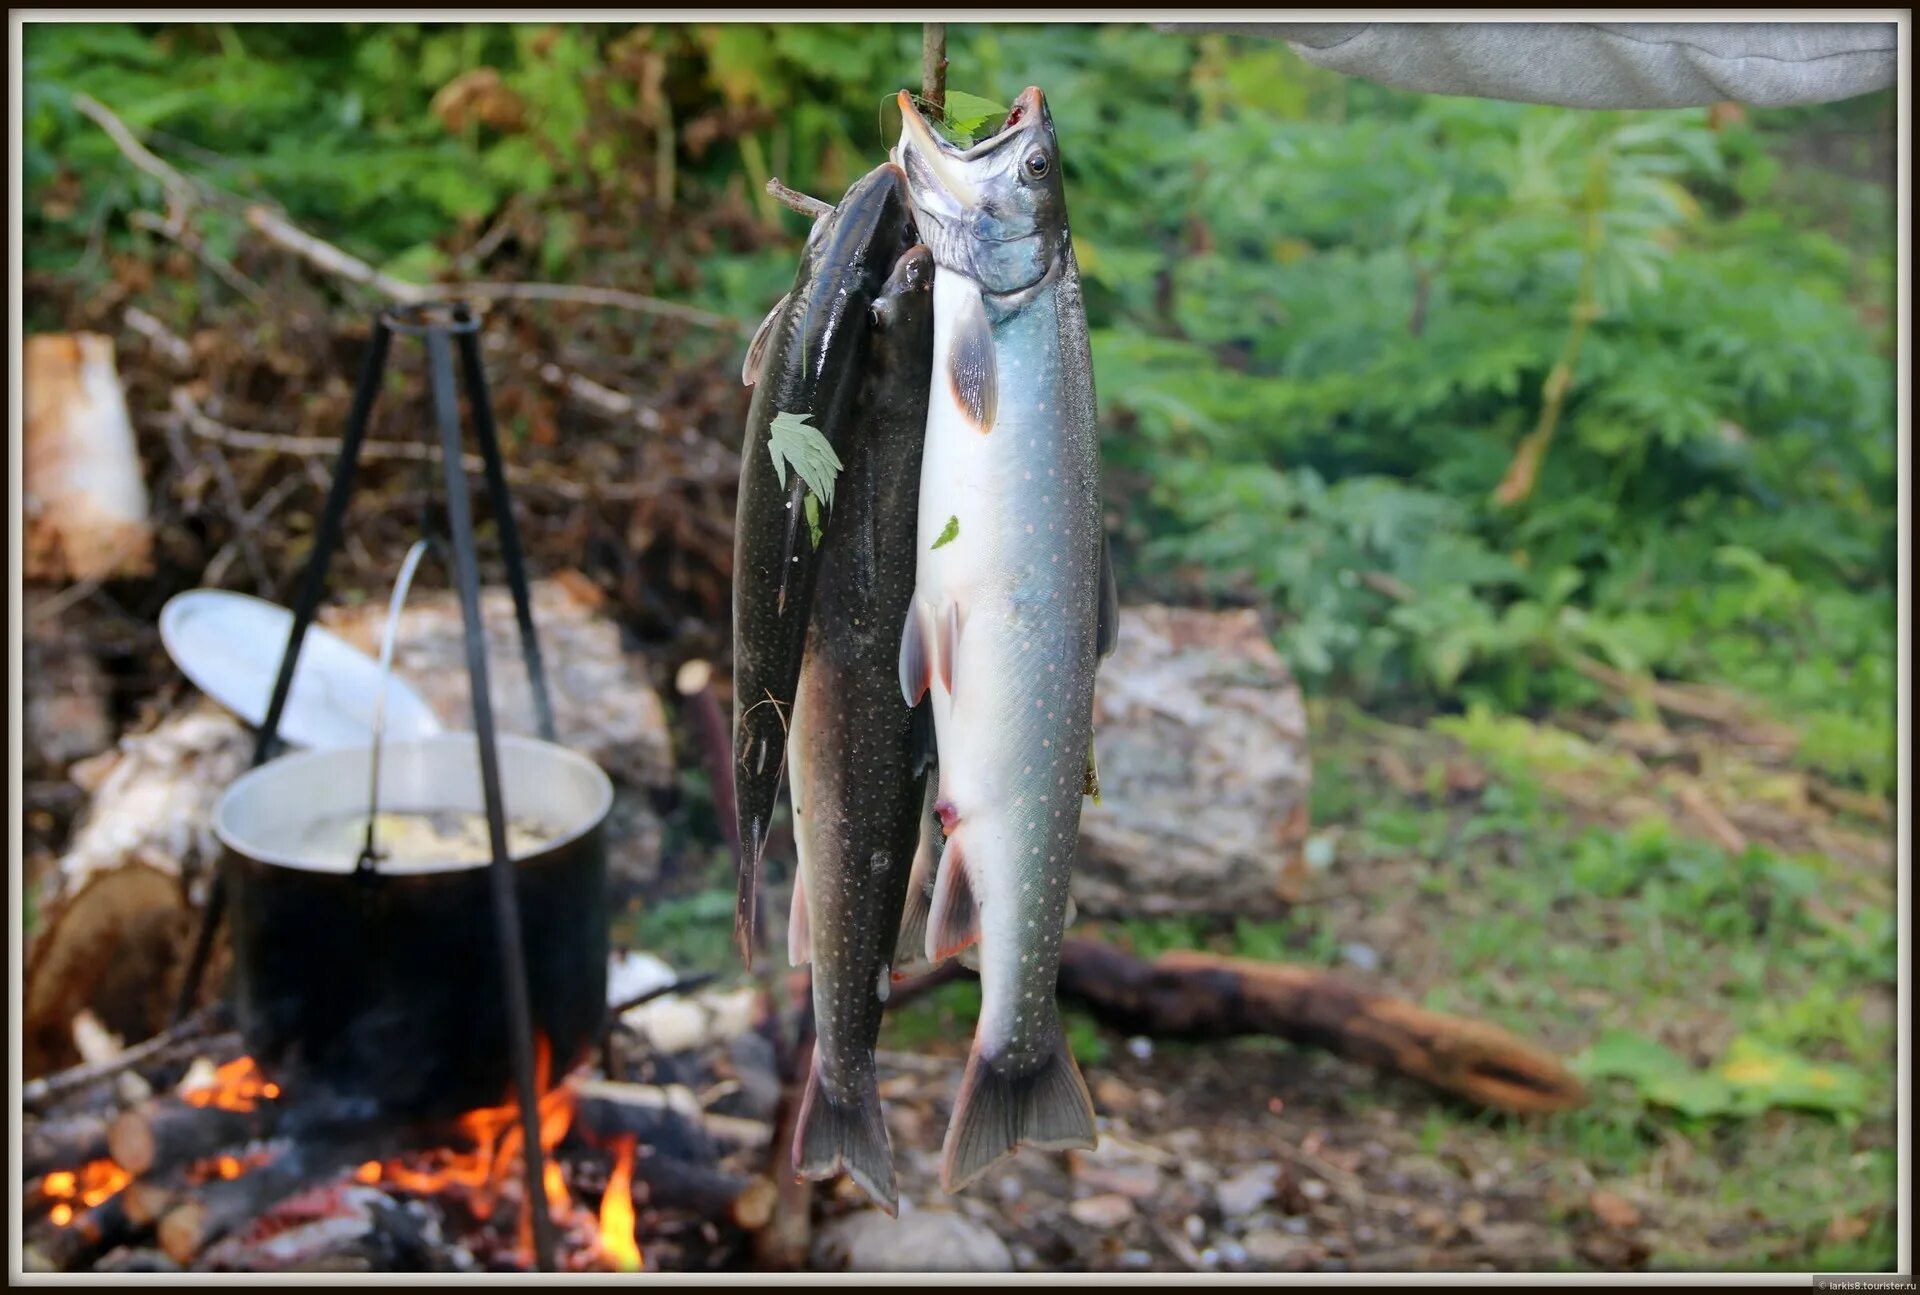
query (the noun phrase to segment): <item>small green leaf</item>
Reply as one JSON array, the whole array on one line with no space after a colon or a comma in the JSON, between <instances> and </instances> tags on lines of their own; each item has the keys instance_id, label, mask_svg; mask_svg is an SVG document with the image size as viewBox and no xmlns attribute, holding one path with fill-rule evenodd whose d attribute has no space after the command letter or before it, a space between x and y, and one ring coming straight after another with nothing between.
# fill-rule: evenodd
<instances>
[{"instance_id":1,"label":"small green leaf","mask_svg":"<svg viewBox=\"0 0 1920 1295\"><path fill-rule=\"evenodd\" d=\"M956 539L959 533L959 523L957 515L950 515L949 520L930 548L937 550Z\"/></svg>"},{"instance_id":2,"label":"small green leaf","mask_svg":"<svg viewBox=\"0 0 1920 1295\"><path fill-rule=\"evenodd\" d=\"M998 118L1004 118L1009 109L985 98L962 91L949 89L945 98L945 125L953 132L970 136L983 125Z\"/></svg>"},{"instance_id":3,"label":"small green leaf","mask_svg":"<svg viewBox=\"0 0 1920 1295\"><path fill-rule=\"evenodd\" d=\"M818 550L823 536L823 530L820 518L820 501L816 495L809 493L804 500L805 517L809 528L813 550Z\"/></svg>"},{"instance_id":4,"label":"small green leaf","mask_svg":"<svg viewBox=\"0 0 1920 1295\"><path fill-rule=\"evenodd\" d=\"M832 505L834 484L842 464L833 448L821 432L809 423L810 415L779 412L771 424L768 451L781 486L787 485L787 468L790 463L812 493L828 506Z\"/></svg>"}]
</instances>

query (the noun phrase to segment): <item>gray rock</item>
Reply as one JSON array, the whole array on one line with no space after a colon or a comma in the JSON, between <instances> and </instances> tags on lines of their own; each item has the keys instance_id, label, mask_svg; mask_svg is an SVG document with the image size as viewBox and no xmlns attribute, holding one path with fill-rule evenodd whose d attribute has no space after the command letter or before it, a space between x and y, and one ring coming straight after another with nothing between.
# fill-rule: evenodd
<instances>
[{"instance_id":1,"label":"gray rock","mask_svg":"<svg viewBox=\"0 0 1920 1295\"><path fill-rule=\"evenodd\" d=\"M1075 1200L1069 1205L1069 1213L1075 1220L1088 1227L1105 1230L1119 1229L1133 1218L1135 1211L1132 1201L1125 1195L1110 1192Z\"/></svg>"},{"instance_id":2,"label":"gray rock","mask_svg":"<svg viewBox=\"0 0 1920 1295\"><path fill-rule=\"evenodd\" d=\"M1369 946L1361 943L1352 943L1345 946L1342 951L1342 957L1349 964L1363 972L1370 973L1378 970L1380 963L1380 955Z\"/></svg>"},{"instance_id":3,"label":"gray rock","mask_svg":"<svg viewBox=\"0 0 1920 1295\"><path fill-rule=\"evenodd\" d=\"M1260 1164L1245 1170L1221 1182L1214 1191L1223 1217L1229 1219L1244 1217L1273 1199L1277 1193L1276 1172L1271 1164Z\"/></svg>"},{"instance_id":4,"label":"gray rock","mask_svg":"<svg viewBox=\"0 0 1920 1295\"><path fill-rule=\"evenodd\" d=\"M893 1220L877 1210L866 1210L835 1220L820 1231L814 1244L812 1260L815 1270L868 1272L1012 1272L1014 1262L1006 1244L992 1230L955 1212L928 1210L911 1212Z\"/></svg>"},{"instance_id":5,"label":"gray rock","mask_svg":"<svg viewBox=\"0 0 1920 1295\"><path fill-rule=\"evenodd\" d=\"M1319 1249L1312 1241L1272 1229L1257 1229L1247 1234L1243 1242L1248 1262L1263 1268L1285 1267L1304 1259L1313 1260L1319 1258Z\"/></svg>"},{"instance_id":6,"label":"gray rock","mask_svg":"<svg viewBox=\"0 0 1920 1295\"><path fill-rule=\"evenodd\" d=\"M1092 916L1275 912L1304 879L1310 780L1305 709L1301 691L1252 611L1214 612L1147 606L1123 609L1116 652L1101 668L1096 691L1095 743L1102 798L1086 804L1072 893L1081 911Z\"/></svg>"}]
</instances>

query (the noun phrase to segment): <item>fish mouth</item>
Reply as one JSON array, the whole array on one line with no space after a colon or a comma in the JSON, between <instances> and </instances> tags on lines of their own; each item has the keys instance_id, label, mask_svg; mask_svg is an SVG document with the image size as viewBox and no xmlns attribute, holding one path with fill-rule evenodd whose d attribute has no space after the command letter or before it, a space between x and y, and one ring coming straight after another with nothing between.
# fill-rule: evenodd
<instances>
[{"instance_id":1,"label":"fish mouth","mask_svg":"<svg viewBox=\"0 0 1920 1295\"><path fill-rule=\"evenodd\" d=\"M1020 134L1032 121L1045 119L1047 112L1044 97L1038 86L1029 86L1017 97L998 133L963 150L950 142L930 125L907 90L898 94L905 132L901 147L911 144L914 154L925 164L923 172L964 205L975 205L980 197L977 184L968 174L968 164L988 156ZM896 149L894 161L914 172L902 150Z\"/></svg>"}]
</instances>

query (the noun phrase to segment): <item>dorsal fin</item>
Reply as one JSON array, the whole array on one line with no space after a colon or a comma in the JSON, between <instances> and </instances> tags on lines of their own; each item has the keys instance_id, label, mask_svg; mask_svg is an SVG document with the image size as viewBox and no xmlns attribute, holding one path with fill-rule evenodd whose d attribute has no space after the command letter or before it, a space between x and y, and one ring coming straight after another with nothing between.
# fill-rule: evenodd
<instances>
[{"instance_id":1,"label":"dorsal fin","mask_svg":"<svg viewBox=\"0 0 1920 1295\"><path fill-rule=\"evenodd\" d=\"M741 378L743 386L751 387L757 382L763 371L775 322L781 314L791 297L790 292L778 300L757 327L751 339L742 365Z\"/></svg>"}]
</instances>

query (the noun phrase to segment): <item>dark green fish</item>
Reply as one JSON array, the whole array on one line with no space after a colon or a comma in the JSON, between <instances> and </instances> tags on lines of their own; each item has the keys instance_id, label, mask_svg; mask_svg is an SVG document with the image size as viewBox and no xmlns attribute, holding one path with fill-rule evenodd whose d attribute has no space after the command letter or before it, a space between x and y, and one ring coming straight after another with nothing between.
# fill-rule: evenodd
<instances>
[{"instance_id":1,"label":"dark green fish","mask_svg":"<svg viewBox=\"0 0 1920 1295\"><path fill-rule=\"evenodd\" d=\"M915 586L920 463L932 362L932 257L918 245L902 256L875 307L866 381L846 442L833 516L824 534L806 652L789 735L789 764L799 867L788 934L793 965L811 962L817 1044L794 1135L793 1165L802 1178L825 1178L843 1169L890 1214L897 1204L891 1155L876 1085L874 1049L891 984L896 940L914 855L920 843L931 716L904 703L897 682L898 633Z\"/></svg>"},{"instance_id":2,"label":"dark green fish","mask_svg":"<svg viewBox=\"0 0 1920 1295\"><path fill-rule=\"evenodd\" d=\"M832 527L825 501L808 498L809 488L792 464L777 465L772 450L777 420L790 426L797 415L835 451L843 445L866 369L871 311L899 257L918 241L901 170L890 164L878 167L851 187L838 207L818 221L803 255L793 289L771 312L753 339L743 376L755 384L741 458L734 570L734 766L739 844L736 936L743 958L752 965L757 877L782 776L787 734L820 557L814 529Z\"/></svg>"}]
</instances>

